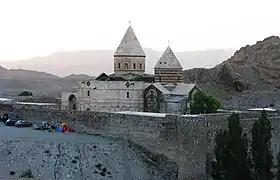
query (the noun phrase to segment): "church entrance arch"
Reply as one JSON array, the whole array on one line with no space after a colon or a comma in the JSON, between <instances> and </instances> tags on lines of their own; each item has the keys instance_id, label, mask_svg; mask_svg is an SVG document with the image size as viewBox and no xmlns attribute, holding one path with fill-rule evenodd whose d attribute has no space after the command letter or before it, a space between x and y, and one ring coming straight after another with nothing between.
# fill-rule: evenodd
<instances>
[{"instance_id":1,"label":"church entrance arch","mask_svg":"<svg viewBox=\"0 0 280 180\"><path fill-rule=\"evenodd\" d=\"M69 109L72 110L76 110L77 108L77 99L75 95L73 94L71 94L68 99Z\"/></svg>"},{"instance_id":2,"label":"church entrance arch","mask_svg":"<svg viewBox=\"0 0 280 180\"><path fill-rule=\"evenodd\" d=\"M157 92L153 89L150 89L146 95L147 102L148 112L156 112L160 111L158 109L158 105L157 100L158 96Z\"/></svg>"}]
</instances>

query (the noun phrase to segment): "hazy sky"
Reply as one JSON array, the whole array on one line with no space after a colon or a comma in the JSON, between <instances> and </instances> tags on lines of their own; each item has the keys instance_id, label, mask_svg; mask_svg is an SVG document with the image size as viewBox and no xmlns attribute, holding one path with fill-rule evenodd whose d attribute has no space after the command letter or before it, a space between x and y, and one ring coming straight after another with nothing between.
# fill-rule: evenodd
<instances>
[{"instance_id":1,"label":"hazy sky","mask_svg":"<svg viewBox=\"0 0 280 180\"><path fill-rule=\"evenodd\" d=\"M218 48L239 48L247 44L252 44L259 40L271 35L280 35L280 15L279 10L280 4L280 0L168 0L66 0L0 0L0 60L9 60L26 59L35 56L43 56L53 52L60 51L86 50L97 49L116 49L130 21L135 32L142 46L159 50L165 49L169 40L174 51L180 51L197 49Z\"/></svg>"}]
</instances>

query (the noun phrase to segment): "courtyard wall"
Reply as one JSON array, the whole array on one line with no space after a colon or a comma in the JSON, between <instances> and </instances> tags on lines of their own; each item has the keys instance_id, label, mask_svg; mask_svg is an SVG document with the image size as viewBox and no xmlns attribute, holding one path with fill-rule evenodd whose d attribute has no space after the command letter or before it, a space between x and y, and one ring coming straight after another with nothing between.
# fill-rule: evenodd
<instances>
[{"instance_id":1,"label":"courtyard wall","mask_svg":"<svg viewBox=\"0 0 280 180\"><path fill-rule=\"evenodd\" d=\"M140 114L120 113L86 112L68 111L58 109L28 108L18 108L18 112L22 118L33 122L50 121L54 123L66 122L78 132L123 139L127 140L144 147L153 153L157 154L161 154L167 157L176 163L179 179L205 179L210 162L213 157L213 152L215 132L221 128L227 129L227 119L230 114L227 113L223 114L201 115L194 116L188 115L181 116L175 115L139 113ZM273 128L273 136L272 143L274 155L279 151L279 142L280 118L271 113ZM251 125L258 117L258 113L240 113L241 122L246 132L250 133ZM174 169L174 167L169 168Z\"/></svg>"}]
</instances>

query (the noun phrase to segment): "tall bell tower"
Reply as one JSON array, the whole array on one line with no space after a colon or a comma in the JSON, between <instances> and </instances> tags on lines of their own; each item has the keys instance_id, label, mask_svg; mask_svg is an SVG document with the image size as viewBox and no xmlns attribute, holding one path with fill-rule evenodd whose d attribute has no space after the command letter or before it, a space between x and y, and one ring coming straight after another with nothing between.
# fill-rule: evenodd
<instances>
[{"instance_id":1,"label":"tall bell tower","mask_svg":"<svg viewBox=\"0 0 280 180\"><path fill-rule=\"evenodd\" d=\"M122 40L115 52L114 57L114 72L116 75L120 75L129 73L140 74L144 74L145 72L145 62L146 56L130 24L128 28L126 31L125 35L124 35Z\"/></svg>"}]
</instances>

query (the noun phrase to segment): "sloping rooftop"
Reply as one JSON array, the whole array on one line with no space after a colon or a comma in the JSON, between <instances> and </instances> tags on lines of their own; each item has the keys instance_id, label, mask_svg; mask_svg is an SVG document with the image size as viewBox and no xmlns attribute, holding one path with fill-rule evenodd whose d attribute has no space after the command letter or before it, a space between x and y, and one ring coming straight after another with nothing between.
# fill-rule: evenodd
<instances>
[{"instance_id":1,"label":"sloping rooftop","mask_svg":"<svg viewBox=\"0 0 280 180\"><path fill-rule=\"evenodd\" d=\"M189 94L189 93L195 86L195 84L188 84L181 83L177 84L177 85L172 92L172 94L176 94L185 95Z\"/></svg>"},{"instance_id":2,"label":"sloping rooftop","mask_svg":"<svg viewBox=\"0 0 280 180\"><path fill-rule=\"evenodd\" d=\"M151 84L154 86L160 91L164 94L166 95L170 94L171 95L188 95L191 91L196 85L194 84L188 84L180 83L176 85L173 86L175 86L173 90L170 90L160 83L158 82ZM171 86L171 84L168 85Z\"/></svg>"},{"instance_id":3,"label":"sloping rooftop","mask_svg":"<svg viewBox=\"0 0 280 180\"><path fill-rule=\"evenodd\" d=\"M167 68L178 69L182 69L182 67L179 61L174 53L170 47L171 46L168 46L163 54L157 62L154 68L157 69L157 68L161 69L159 68L165 68L163 69Z\"/></svg>"},{"instance_id":4,"label":"sloping rooftop","mask_svg":"<svg viewBox=\"0 0 280 180\"><path fill-rule=\"evenodd\" d=\"M164 94L168 94L171 92L167 90L162 84L157 82L158 83L153 83L152 85L156 87L156 88Z\"/></svg>"},{"instance_id":5,"label":"sloping rooftop","mask_svg":"<svg viewBox=\"0 0 280 180\"><path fill-rule=\"evenodd\" d=\"M177 86L171 83L169 83L163 86L169 91L171 91Z\"/></svg>"},{"instance_id":6,"label":"sloping rooftop","mask_svg":"<svg viewBox=\"0 0 280 180\"><path fill-rule=\"evenodd\" d=\"M123 56L121 55L128 56L137 56L146 57L145 53L142 48L130 24L121 42L115 52L114 56Z\"/></svg>"}]
</instances>

